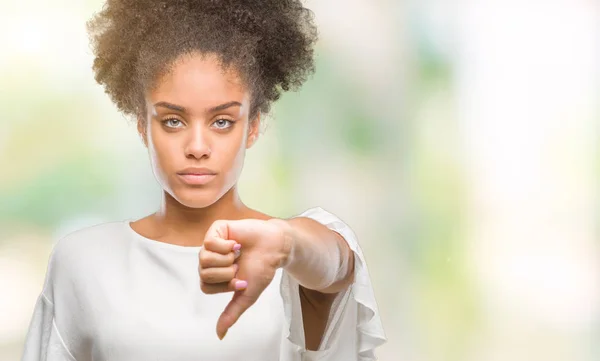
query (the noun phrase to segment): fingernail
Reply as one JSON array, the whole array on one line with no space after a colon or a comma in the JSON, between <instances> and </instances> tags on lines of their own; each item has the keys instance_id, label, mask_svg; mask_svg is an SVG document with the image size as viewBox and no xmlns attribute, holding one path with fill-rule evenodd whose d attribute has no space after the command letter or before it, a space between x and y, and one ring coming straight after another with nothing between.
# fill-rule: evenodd
<instances>
[{"instance_id":1,"label":"fingernail","mask_svg":"<svg viewBox=\"0 0 600 361\"><path fill-rule=\"evenodd\" d=\"M247 281L239 280L241 281L236 281L235 285L235 289L238 290L244 289L246 288L248 284Z\"/></svg>"},{"instance_id":2,"label":"fingernail","mask_svg":"<svg viewBox=\"0 0 600 361\"><path fill-rule=\"evenodd\" d=\"M226 335L228 330L225 330L225 331L221 337L220 338L221 341Z\"/></svg>"},{"instance_id":3,"label":"fingernail","mask_svg":"<svg viewBox=\"0 0 600 361\"><path fill-rule=\"evenodd\" d=\"M240 250L236 250L235 252L234 250L234 258L236 258L236 259L240 256L241 252Z\"/></svg>"},{"instance_id":4,"label":"fingernail","mask_svg":"<svg viewBox=\"0 0 600 361\"><path fill-rule=\"evenodd\" d=\"M237 243L233 246L233 250L236 251L240 250L241 248L241 244Z\"/></svg>"}]
</instances>

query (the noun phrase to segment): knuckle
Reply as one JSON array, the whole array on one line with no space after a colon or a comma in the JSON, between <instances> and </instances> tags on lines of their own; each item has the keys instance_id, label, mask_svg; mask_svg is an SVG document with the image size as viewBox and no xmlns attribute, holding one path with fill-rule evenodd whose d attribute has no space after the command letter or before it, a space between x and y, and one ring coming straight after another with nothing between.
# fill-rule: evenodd
<instances>
[{"instance_id":1,"label":"knuckle","mask_svg":"<svg viewBox=\"0 0 600 361\"><path fill-rule=\"evenodd\" d=\"M204 249L212 249L214 246L216 241L214 237L207 237L204 241Z\"/></svg>"},{"instance_id":2,"label":"knuckle","mask_svg":"<svg viewBox=\"0 0 600 361\"><path fill-rule=\"evenodd\" d=\"M242 296L240 299L240 303L247 307L249 307L253 305L256 301L257 299L248 295L242 295Z\"/></svg>"},{"instance_id":3,"label":"knuckle","mask_svg":"<svg viewBox=\"0 0 600 361\"><path fill-rule=\"evenodd\" d=\"M237 271L235 266L231 266L228 271L229 281L231 281L235 276Z\"/></svg>"},{"instance_id":4,"label":"knuckle","mask_svg":"<svg viewBox=\"0 0 600 361\"><path fill-rule=\"evenodd\" d=\"M203 249L200 252L198 258L199 256L199 261L201 262L205 260L206 258L206 253L207 251Z\"/></svg>"},{"instance_id":5,"label":"knuckle","mask_svg":"<svg viewBox=\"0 0 600 361\"><path fill-rule=\"evenodd\" d=\"M224 220L217 220L212 223L213 228L218 232L216 233L222 232L224 227L225 227L227 222Z\"/></svg>"},{"instance_id":6,"label":"knuckle","mask_svg":"<svg viewBox=\"0 0 600 361\"><path fill-rule=\"evenodd\" d=\"M221 317L224 322L229 325L233 325L235 322L235 316L230 313L232 312L224 312Z\"/></svg>"},{"instance_id":7,"label":"knuckle","mask_svg":"<svg viewBox=\"0 0 600 361\"><path fill-rule=\"evenodd\" d=\"M201 291L205 293L206 294L212 294L212 287L201 281L200 286Z\"/></svg>"},{"instance_id":8,"label":"knuckle","mask_svg":"<svg viewBox=\"0 0 600 361\"><path fill-rule=\"evenodd\" d=\"M199 275L201 280L206 283L211 283L211 276L212 272L208 272L210 271L206 269L203 269L201 270Z\"/></svg>"},{"instance_id":9,"label":"knuckle","mask_svg":"<svg viewBox=\"0 0 600 361\"><path fill-rule=\"evenodd\" d=\"M200 253L199 260L201 266L205 267L209 266L210 261L212 257L209 251L204 251Z\"/></svg>"}]
</instances>

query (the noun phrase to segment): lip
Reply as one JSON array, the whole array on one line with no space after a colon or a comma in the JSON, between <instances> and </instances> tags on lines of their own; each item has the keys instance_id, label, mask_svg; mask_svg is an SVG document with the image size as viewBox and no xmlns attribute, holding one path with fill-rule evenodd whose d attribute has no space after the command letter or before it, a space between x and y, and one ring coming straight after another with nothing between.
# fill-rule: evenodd
<instances>
[{"instance_id":1,"label":"lip","mask_svg":"<svg viewBox=\"0 0 600 361\"><path fill-rule=\"evenodd\" d=\"M192 174L178 174L178 177L185 183L189 185L203 185L208 183L213 180L216 176L215 174L206 174L202 175Z\"/></svg>"},{"instance_id":2,"label":"lip","mask_svg":"<svg viewBox=\"0 0 600 361\"><path fill-rule=\"evenodd\" d=\"M177 174L182 175L214 175L217 173L216 172L208 168L202 167L189 167L181 171L177 172Z\"/></svg>"},{"instance_id":3,"label":"lip","mask_svg":"<svg viewBox=\"0 0 600 361\"><path fill-rule=\"evenodd\" d=\"M213 170L207 168L189 167L177 173L178 177L185 183L189 185L202 185L206 184L211 181L216 177L216 172L212 171Z\"/></svg>"}]
</instances>

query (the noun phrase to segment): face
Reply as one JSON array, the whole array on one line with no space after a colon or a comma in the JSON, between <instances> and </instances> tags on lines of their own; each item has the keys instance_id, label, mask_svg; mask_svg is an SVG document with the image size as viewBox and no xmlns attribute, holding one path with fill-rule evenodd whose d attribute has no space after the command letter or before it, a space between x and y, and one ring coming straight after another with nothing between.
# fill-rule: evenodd
<instances>
[{"instance_id":1,"label":"face","mask_svg":"<svg viewBox=\"0 0 600 361\"><path fill-rule=\"evenodd\" d=\"M209 206L218 200L236 184L242 170L245 156L245 150L253 145L258 135L259 118L249 120L250 93L234 69L224 70L214 56L202 56L198 54L181 56L174 64L170 72L158 80L153 88L146 93L146 118L138 120L138 128L148 149L154 174L164 190L185 207L202 208Z\"/></svg>"}]
</instances>

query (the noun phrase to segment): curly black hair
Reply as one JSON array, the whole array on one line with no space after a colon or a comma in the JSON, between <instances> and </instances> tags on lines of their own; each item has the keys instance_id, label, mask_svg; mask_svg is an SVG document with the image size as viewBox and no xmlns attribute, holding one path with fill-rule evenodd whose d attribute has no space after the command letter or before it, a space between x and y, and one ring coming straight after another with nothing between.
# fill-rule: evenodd
<instances>
[{"instance_id":1,"label":"curly black hair","mask_svg":"<svg viewBox=\"0 0 600 361\"><path fill-rule=\"evenodd\" d=\"M196 52L203 54L215 54L224 68L231 66L235 68L251 91L252 97L250 113L251 120L258 112L268 113L272 103L278 99L283 91L297 90L314 71L313 48L317 40L317 31L313 21L313 13L302 5L300 0L107 0L102 10L94 15L87 23L91 44L95 57L93 67L96 81L105 87L105 91L120 111L127 115L145 118L144 92L154 86L157 79L169 72L174 62L179 56Z\"/></svg>"}]
</instances>

